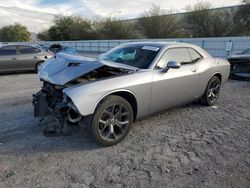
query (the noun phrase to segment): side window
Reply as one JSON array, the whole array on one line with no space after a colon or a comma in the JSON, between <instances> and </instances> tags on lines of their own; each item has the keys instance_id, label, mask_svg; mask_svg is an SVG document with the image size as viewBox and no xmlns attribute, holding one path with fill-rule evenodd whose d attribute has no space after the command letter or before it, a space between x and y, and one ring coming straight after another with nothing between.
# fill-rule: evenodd
<instances>
[{"instance_id":1,"label":"side window","mask_svg":"<svg viewBox=\"0 0 250 188\"><path fill-rule=\"evenodd\" d=\"M38 49L35 48L30 46L19 46L20 55L21 54L29 54L38 53Z\"/></svg>"},{"instance_id":2,"label":"side window","mask_svg":"<svg viewBox=\"0 0 250 188\"><path fill-rule=\"evenodd\" d=\"M1 56L8 55L16 55L16 46L4 46L0 48L0 54Z\"/></svg>"},{"instance_id":3,"label":"side window","mask_svg":"<svg viewBox=\"0 0 250 188\"><path fill-rule=\"evenodd\" d=\"M192 60L189 54L189 53L186 48L171 48L173 49L168 49L164 54L160 60L157 65L158 66L156 67L161 69L165 67L169 61L174 61L183 65L183 64L187 64L192 63Z\"/></svg>"},{"instance_id":4,"label":"side window","mask_svg":"<svg viewBox=\"0 0 250 188\"><path fill-rule=\"evenodd\" d=\"M202 57L198 52L191 48L187 48L190 55L193 63L196 62L202 58Z\"/></svg>"}]
</instances>

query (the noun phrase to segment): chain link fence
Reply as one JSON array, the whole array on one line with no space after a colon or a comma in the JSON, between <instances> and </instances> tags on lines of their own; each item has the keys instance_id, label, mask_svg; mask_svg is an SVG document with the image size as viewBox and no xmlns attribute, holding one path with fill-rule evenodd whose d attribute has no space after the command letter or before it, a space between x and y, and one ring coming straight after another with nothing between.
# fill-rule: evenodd
<instances>
[{"instance_id":1,"label":"chain link fence","mask_svg":"<svg viewBox=\"0 0 250 188\"><path fill-rule=\"evenodd\" d=\"M174 42L172 41L180 42L184 42L193 44L197 45L201 47L207 51L212 55L216 57L220 57L225 58L231 55L242 51L247 48L250 48L250 36L248 37L229 37L207 38L190 38L156 39L147 39L125 40L94 40L72 41L49 41L27 42L20 42L17 44L44 44L48 45L55 44L59 44L76 48L79 52L98 53L102 53L107 51L116 46L121 44L130 42L147 41L159 41Z\"/></svg>"}]
</instances>

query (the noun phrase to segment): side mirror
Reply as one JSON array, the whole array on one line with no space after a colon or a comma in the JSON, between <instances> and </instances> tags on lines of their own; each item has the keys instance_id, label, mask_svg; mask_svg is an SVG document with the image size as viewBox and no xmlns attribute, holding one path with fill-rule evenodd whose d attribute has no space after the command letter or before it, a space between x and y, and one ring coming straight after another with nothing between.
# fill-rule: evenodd
<instances>
[{"instance_id":1,"label":"side mirror","mask_svg":"<svg viewBox=\"0 0 250 188\"><path fill-rule=\"evenodd\" d=\"M161 71L164 73L165 73L170 69L177 69L181 67L181 64L174 61L170 61L166 64L168 65Z\"/></svg>"}]
</instances>

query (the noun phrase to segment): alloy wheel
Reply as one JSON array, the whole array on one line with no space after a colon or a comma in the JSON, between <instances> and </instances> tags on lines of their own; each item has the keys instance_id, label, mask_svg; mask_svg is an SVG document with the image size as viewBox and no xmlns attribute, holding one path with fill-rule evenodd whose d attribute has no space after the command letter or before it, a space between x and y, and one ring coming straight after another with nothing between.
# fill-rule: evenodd
<instances>
[{"instance_id":1,"label":"alloy wheel","mask_svg":"<svg viewBox=\"0 0 250 188\"><path fill-rule=\"evenodd\" d=\"M98 124L98 130L99 134L102 138L103 139L107 141L114 141L120 139L126 132L129 126L129 112L127 108L124 105L120 104L112 104L112 105L108 107L101 113Z\"/></svg>"},{"instance_id":2,"label":"alloy wheel","mask_svg":"<svg viewBox=\"0 0 250 188\"><path fill-rule=\"evenodd\" d=\"M208 91L208 98L211 103L214 103L217 99L219 95L220 87L220 82L219 80L215 80L210 86L209 90Z\"/></svg>"}]
</instances>

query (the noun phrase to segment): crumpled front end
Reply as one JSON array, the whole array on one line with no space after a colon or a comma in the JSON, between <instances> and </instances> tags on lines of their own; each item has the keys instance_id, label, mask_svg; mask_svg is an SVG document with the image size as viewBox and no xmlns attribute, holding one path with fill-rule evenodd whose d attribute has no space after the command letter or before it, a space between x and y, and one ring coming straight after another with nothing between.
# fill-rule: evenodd
<instances>
[{"instance_id":1,"label":"crumpled front end","mask_svg":"<svg viewBox=\"0 0 250 188\"><path fill-rule=\"evenodd\" d=\"M60 53L58 53L53 58L49 59L41 66L38 74L43 84L42 88L40 91L33 95L34 115L36 117L40 117L42 120L51 119L50 123L45 123L45 132L55 132L58 134L68 134L69 125L73 124L77 124L81 126L86 126L87 122L86 121L91 115L88 114L83 117L79 112L75 105L72 101L63 91L89 84L98 81L108 79L108 78L120 76L133 73L133 72L138 69L127 66L109 62L104 62L94 59L78 56ZM81 95L88 95L88 93L84 93Z\"/></svg>"},{"instance_id":2,"label":"crumpled front end","mask_svg":"<svg viewBox=\"0 0 250 188\"><path fill-rule=\"evenodd\" d=\"M72 100L63 92L76 87L80 87L98 81L104 80L113 77L121 76L127 74L133 73L136 69L123 65L115 64L108 62L102 62L98 60L84 57L58 53L52 58L45 62L41 67L39 71L39 76L43 84L42 88L40 91L33 95L34 115L35 117L39 117L43 120L44 119L52 118L52 123L47 123L45 130L45 132L55 132L59 134L68 134L68 124L76 124L81 125L86 124L85 119L83 121L83 116L79 112ZM90 93L83 93L83 95L87 95ZM89 117L89 114L85 115Z\"/></svg>"},{"instance_id":3,"label":"crumpled front end","mask_svg":"<svg viewBox=\"0 0 250 188\"><path fill-rule=\"evenodd\" d=\"M40 117L42 121L43 120L47 118L53 118L52 123L47 124L44 128L44 132L47 133L53 133L67 135L69 132L69 127L68 127L70 123L75 123L79 122L82 118L75 106L71 101L63 92L63 88L62 86L58 86L47 82L44 82L42 89L40 91L33 95L34 115L36 117Z\"/></svg>"}]
</instances>

